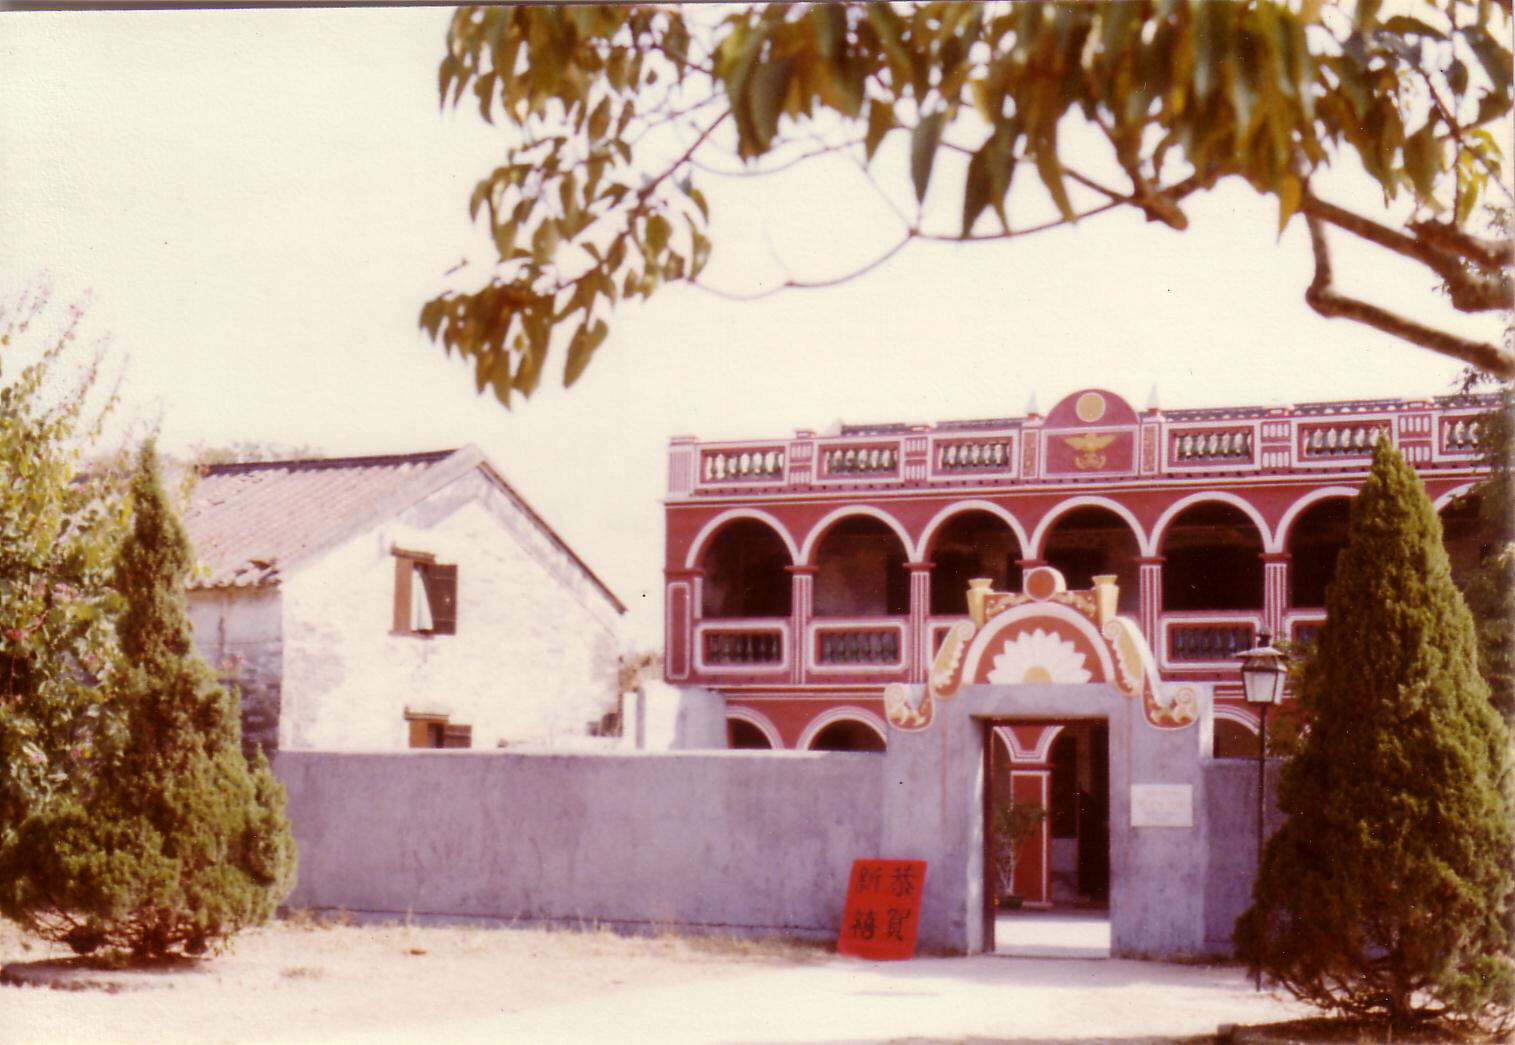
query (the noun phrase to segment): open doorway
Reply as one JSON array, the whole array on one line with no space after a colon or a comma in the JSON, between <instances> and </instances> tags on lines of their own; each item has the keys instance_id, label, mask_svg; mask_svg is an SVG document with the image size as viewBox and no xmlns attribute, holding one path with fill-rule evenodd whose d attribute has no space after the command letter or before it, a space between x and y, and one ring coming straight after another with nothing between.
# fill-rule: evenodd
<instances>
[{"instance_id":1,"label":"open doorway","mask_svg":"<svg viewBox=\"0 0 1515 1045\"><path fill-rule=\"evenodd\" d=\"M1106 719L994 719L985 723L985 852L987 915L995 952L1015 955L1096 957L1109 955L1110 837L1109 727ZM1001 859L1001 841L1011 833L1016 834L1013 860Z\"/></svg>"}]
</instances>

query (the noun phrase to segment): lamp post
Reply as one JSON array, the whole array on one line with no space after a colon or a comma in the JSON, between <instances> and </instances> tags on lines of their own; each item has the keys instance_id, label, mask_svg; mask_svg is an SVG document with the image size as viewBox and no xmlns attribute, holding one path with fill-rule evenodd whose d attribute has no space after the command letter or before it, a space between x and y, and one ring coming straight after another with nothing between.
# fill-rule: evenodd
<instances>
[{"instance_id":1,"label":"lamp post","mask_svg":"<svg viewBox=\"0 0 1515 1045\"><path fill-rule=\"evenodd\" d=\"M1285 654L1270 645L1271 635L1266 629L1259 632L1257 647L1239 653L1244 694L1247 702L1258 709L1260 717L1258 748L1257 870L1258 879L1261 874L1264 838L1265 792L1265 750L1267 713L1271 706L1282 702L1287 669ZM1262 978L1261 959L1260 954L1255 985L1260 992Z\"/></svg>"}]
</instances>

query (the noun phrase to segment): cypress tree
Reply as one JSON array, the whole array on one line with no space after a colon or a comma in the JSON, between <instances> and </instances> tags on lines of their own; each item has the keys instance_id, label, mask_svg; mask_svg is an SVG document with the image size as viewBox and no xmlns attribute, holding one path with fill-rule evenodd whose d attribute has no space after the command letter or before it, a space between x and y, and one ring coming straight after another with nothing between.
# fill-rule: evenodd
<instances>
[{"instance_id":1,"label":"cypress tree","mask_svg":"<svg viewBox=\"0 0 1515 1045\"><path fill-rule=\"evenodd\" d=\"M1333 1011L1386 1020L1396 1029L1441 1017L1499 1025L1507 1021L1515 991L1508 915L1515 886L1512 857L1510 737L1479 672L1473 621L1451 578L1438 518L1411 466L1384 439L1379 442L1369 477L1352 504L1349 538L1327 592L1327 620L1298 675L1298 700L1306 726L1297 751L1281 772L1279 804L1288 817L1266 846L1252 905L1238 920L1235 939L1240 957L1277 979L1296 996Z\"/></svg>"},{"instance_id":2,"label":"cypress tree","mask_svg":"<svg viewBox=\"0 0 1515 1045\"><path fill-rule=\"evenodd\" d=\"M101 771L82 788L21 824L19 841L0 868L0 910L29 928L86 952L103 945L145 957L204 951L245 926L266 920L292 885L295 847L283 809L284 793L260 751L250 766L242 754L236 701L194 649L183 589L193 563L186 534L163 493L153 445L145 446L131 484L132 527L117 552L112 583L125 606L116 623L121 659L108 682L108 710L121 724Z\"/></svg>"}]
</instances>

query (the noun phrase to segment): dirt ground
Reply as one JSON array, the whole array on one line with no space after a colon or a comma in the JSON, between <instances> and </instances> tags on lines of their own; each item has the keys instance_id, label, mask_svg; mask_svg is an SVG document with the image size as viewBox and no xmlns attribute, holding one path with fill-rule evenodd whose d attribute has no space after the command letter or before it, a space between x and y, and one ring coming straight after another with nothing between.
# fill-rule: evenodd
<instances>
[{"instance_id":1,"label":"dirt ground","mask_svg":"<svg viewBox=\"0 0 1515 1045\"><path fill-rule=\"evenodd\" d=\"M620 937L610 932L336 925L296 919L242 932L222 955L165 969L119 971L80 967L68 949L27 936L0 920L0 964L37 986L0 986L0 1042L108 1042L315 1041L366 1037L400 1027L425 1028L465 1018L488 1018L636 988L667 986L779 964L788 965L818 960L822 952L806 945L775 942Z\"/></svg>"},{"instance_id":2,"label":"dirt ground","mask_svg":"<svg viewBox=\"0 0 1515 1045\"><path fill-rule=\"evenodd\" d=\"M295 918L244 933L219 957L152 970L112 970L79 964L65 949L37 941L0 921L0 966L34 985L0 985L0 1042L544 1042L692 1042L1117 1042L1121 1045L1213 1041L1218 1027L1296 1020L1314 1013L1274 992L1256 993L1239 967L1110 960L1014 958L988 955L877 963L836 956L827 945L734 939L628 938L602 931L330 925Z\"/></svg>"}]
</instances>

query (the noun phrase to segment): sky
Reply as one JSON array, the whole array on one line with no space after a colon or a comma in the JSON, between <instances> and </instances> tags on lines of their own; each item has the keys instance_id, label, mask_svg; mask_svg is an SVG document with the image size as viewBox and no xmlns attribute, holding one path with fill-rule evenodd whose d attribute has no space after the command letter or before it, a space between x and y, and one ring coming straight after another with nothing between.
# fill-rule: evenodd
<instances>
[{"instance_id":1,"label":"sky","mask_svg":"<svg viewBox=\"0 0 1515 1045\"><path fill-rule=\"evenodd\" d=\"M765 439L846 423L1014 416L1091 385L1171 408L1444 394L1457 383L1459 364L1345 322L1320 319L1302 301L1312 264L1300 221L1278 236L1274 201L1233 185L1186 203L1191 228L1180 234L1119 211L1038 236L989 245L917 244L866 276L827 290L790 291L750 304L679 285L616 312L610 337L575 388L562 389L560 353L533 399L505 409L416 327L420 305L450 285L445 273L465 258L480 279L494 257L466 213L471 187L503 157L508 140L472 107L440 109L435 85L450 13L448 8L0 13L0 294L9 301L45 272L59 305L88 293L87 335L106 339L132 432L156 428L169 452L247 441L314 447L333 455L420 451L474 443L628 605L628 635L639 648L661 645L663 513L668 438ZM711 284L739 293L847 271L889 241L892 217L852 164L837 160L763 178L699 177L713 210ZM1500 317L1462 317L1436 301L1426 272L1344 242L1337 244L1337 286L1481 338L1498 339ZM1349 161L1323 181L1328 198L1374 213L1382 200ZM946 165L935 172L927 208L951 229L962 176ZM873 162L880 179L904 198L905 142L888 139ZM1030 178L1018 180L1012 214L1046 206Z\"/></svg>"}]
</instances>

